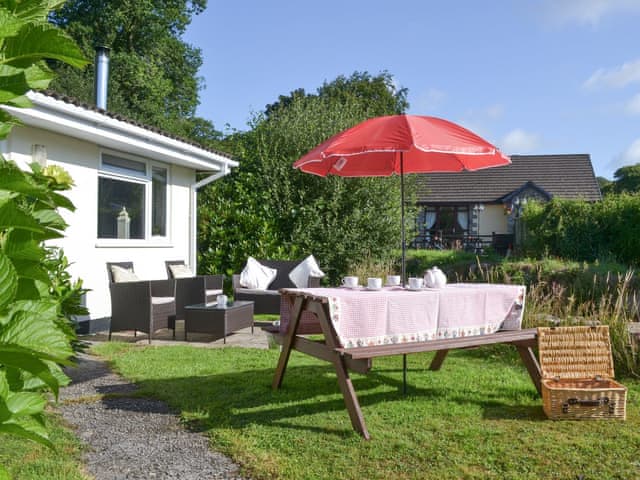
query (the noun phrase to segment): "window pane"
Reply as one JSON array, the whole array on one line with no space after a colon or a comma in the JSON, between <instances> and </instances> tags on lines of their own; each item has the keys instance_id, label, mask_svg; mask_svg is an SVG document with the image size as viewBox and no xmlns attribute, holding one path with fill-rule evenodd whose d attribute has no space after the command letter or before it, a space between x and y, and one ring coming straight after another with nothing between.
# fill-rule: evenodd
<instances>
[{"instance_id":1,"label":"window pane","mask_svg":"<svg viewBox=\"0 0 640 480\"><path fill-rule=\"evenodd\" d=\"M142 184L100 177L98 192L98 238L121 238L144 239L145 197L145 186Z\"/></svg>"},{"instance_id":2,"label":"window pane","mask_svg":"<svg viewBox=\"0 0 640 480\"><path fill-rule=\"evenodd\" d=\"M165 168L153 167L152 170L152 236L166 236L167 210L167 171Z\"/></svg>"},{"instance_id":3,"label":"window pane","mask_svg":"<svg viewBox=\"0 0 640 480\"><path fill-rule=\"evenodd\" d=\"M110 170L120 171L124 170L133 173L146 175L146 164L143 162L117 157L107 154L102 154L102 160L103 168Z\"/></svg>"}]
</instances>

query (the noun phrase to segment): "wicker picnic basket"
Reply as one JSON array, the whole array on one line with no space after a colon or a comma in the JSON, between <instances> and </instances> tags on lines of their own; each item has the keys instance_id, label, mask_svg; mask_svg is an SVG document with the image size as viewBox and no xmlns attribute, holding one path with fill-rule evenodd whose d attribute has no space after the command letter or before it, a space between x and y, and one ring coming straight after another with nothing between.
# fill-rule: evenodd
<instances>
[{"instance_id":1,"label":"wicker picnic basket","mask_svg":"<svg viewBox=\"0 0 640 480\"><path fill-rule=\"evenodd\" d=\"M614 372L608 326L559 327L538 328L538 341L542 381L543 410L550 419L586 420L591 419L626 419L626 387L613 380Z\"/></svg>"}]
</instances>

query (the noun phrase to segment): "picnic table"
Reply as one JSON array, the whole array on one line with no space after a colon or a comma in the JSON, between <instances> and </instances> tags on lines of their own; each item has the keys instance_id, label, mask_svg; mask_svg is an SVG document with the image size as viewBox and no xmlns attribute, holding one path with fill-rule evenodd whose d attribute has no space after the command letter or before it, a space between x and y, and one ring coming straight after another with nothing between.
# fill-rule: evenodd
<instances>
[{"instance_id":1,"label":"picnic table","mask_svg":"<svg viewBox=\"0 0 640 480\"><path fill-rule=\"evenodd\" d=\"M370 438L354 387L349 376L349 371L366 374L371 370L373 357L403 355L403 385L406 385L406 354L436 351L429 370L439 370L449 350L501 343L515 346L536 388L540 394L540 367L532 349L536 346L537 334L536 329L520 329L526 289L522 286L487 284L450 284L442 289L421 289L415 292L401 287L384 288L379 290L335 288L280 289L282 301L280 331L282 338L282 348L272 385L275 390L281 387L291 351L295 350L334 364L337 378L353 428L366 439ZM322 339L317 340L306 337L314 333L322 334Z\"/></svg>"}]
</instances>

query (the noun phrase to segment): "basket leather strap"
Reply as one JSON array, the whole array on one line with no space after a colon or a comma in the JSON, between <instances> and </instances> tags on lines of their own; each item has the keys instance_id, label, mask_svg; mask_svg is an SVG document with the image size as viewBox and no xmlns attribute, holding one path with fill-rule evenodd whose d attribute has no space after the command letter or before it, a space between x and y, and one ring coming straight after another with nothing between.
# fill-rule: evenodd
<instances>
[{"instance_id":1,"label":"basket leather strap","mask_svg":"<svg viewBox=\"0 0 640 480\"><path fill-rule=\"evenodd\" d=\"M577 398L571 398L567 399L567 401L563 403L562 410L565 414L569 412L569 406L573 406L575 405L585 407L589 407L608 406L609 413L613 414L615 410L615 402L610 401L609 397L603 397L593 400L581 400Z\"/></svg>"}]
</instances>

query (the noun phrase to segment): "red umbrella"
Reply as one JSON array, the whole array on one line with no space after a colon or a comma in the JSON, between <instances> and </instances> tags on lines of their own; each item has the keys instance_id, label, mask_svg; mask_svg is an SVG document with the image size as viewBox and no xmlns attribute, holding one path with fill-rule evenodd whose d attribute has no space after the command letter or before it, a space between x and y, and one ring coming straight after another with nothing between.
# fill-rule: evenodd
<instances>
[{"instance_id":1,"label":"red umbrella","mask_svg":"<svg viewBox=\"0 0 640 480\"><path fill-rule=\"evenodd\" d=\"M440 118L411 115L393 115L370 119L335 135L313 149L293 164L294 168L323 177L330 174L348 177L379 176L388 176L395 173L401 175L402 213L402 280L404 286L405 276L404 188L404 173L455 172L466 170L475 170L511 164L509 158L488 142L472 132L456 124Z\"/></svg>"}]
</instances>

